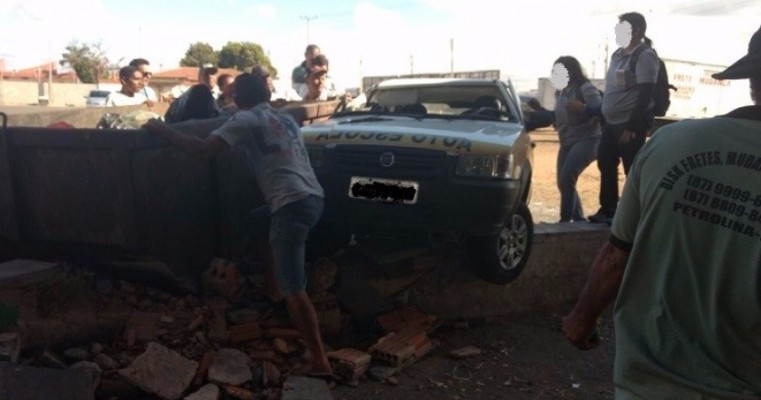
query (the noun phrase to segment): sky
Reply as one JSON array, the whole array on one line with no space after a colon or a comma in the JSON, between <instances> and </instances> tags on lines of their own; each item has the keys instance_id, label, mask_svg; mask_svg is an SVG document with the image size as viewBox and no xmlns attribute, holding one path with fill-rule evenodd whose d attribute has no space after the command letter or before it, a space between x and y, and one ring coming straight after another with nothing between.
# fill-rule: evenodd
<instances>
[{"instance_id":1,"label":"sky","mask_svg":"<svg viewBox=\"0 0 761 400\"><path fill-rule=\"evenodd\" d=\"M554 60L561 55L572 55L579 59L589 77L602 77L607 59L616 48L614 30L619 13L640 11L648 20L648 34L661 57L727 66L746 53L748 40L761 24L761 0L644 0L632 1L600 0L499 2L492 0L325 0L321 1L195 0L74 0L53 2L49 0L0 0L0 57L5 60L6 69L20 69L59 59L69 42L100 43L112 63L124 65L137 56L148 59L156 70L177 67L190 43L207 42L219 51L228 41L248 41L260 44L269 55L280 76L289 79L290 72L303 58L304 49L308 43L318 44L329 59L332 79L344 87L358 87L361 76L488 69L500 69L504 78L511 78L520 90L535 87L538 78L549 76Z\"/></svg>"}]
</instances>

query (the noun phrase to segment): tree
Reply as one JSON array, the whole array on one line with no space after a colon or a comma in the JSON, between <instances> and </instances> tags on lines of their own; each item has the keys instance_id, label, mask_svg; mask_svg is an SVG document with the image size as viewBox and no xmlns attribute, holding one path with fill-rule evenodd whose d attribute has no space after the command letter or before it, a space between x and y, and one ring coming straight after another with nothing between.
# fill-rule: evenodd
<instances>
[{"instance_id":1,"label":"tree","mask_svg":"<svg viewBox=\"0 0 761 400\"><path fill-rule=\"evenodd\" d=\"M263 48L258 44L251 42L229 42L219 51L219 66L223 68L235 68L242 71L250 68L257 64L265 67L269 70L270 74L273 78L277 78L277 71L273 66L269 58L265 53Z\"/></svg>"},{"instance_id":2,"label":"tree","mask_svg":"<svg viewBox=\"0 0 761 400\"><path fill-rule=\"evenodd\" d=\"M58 62L62 66L70 66L75 72L79 80L84 83L98 83L100 78L107 78L109 61L100 43L91 44L81 43L73 40L65 49L66 52L62 54L62 59Z\"/></svg>"},{"instance_id":3,"label":"tree","mask_svg":"<svg viewBox=\"0 0 761 400\"><path fill-rule=\"evenodd\" d=\"M180 61L180 65L186 67L198 67L205 63L211 63L217 66L218 62L218 53L207 43L198 42L191 44L185 54L184 58Z\"/></svg>"}]
</instances>

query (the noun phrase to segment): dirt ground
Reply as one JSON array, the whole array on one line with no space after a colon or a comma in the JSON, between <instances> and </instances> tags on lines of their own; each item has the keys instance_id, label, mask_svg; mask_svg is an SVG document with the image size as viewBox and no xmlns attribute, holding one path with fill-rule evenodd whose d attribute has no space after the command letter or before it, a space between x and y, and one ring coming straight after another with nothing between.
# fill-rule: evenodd
<instances>
[{"instance_id":1,"label":"dirt ground","mask_svg":"<svg viewBox=\"0 0 761 400\"><path fill-rule=\"evenodd\" d=\"M559 147L556 131L549 129L541 129L531 133L532 139L536 145L534 149L534 173L532 177L532 192L529 206L532 212L535 223L556 223L560 218L559 214L560 196L556 181L556 158ZM586 216L596 213L599 207L598 197L600 180L597 165L594 161L584 170L577 183L577 190L582 201L583 210ZM624 177L622 167L619 166L619 180L621 189Z\"/></svg>"},{"instance_id":2,"label":"dirt ground","mask_svg":"<svg viewBox=\"0 0 761 400\"><path fill-rule=\"evenodd\" d=\"M424 400L507 399L569 399L600 400L613 398L612 370L614 355L613 325L609 315L603 318L601 329L603 344L595 350L584 352L577 350L568 343L560 330L561 318L571 309L572 303L558 309L546 310L528 315L512 315L496 320L469 322L457 327L451 324L431 335L440 345L420 361L404 369L395 376L397 385L386 382L364 381L356 388L340 384L333 393L335 399L349 400L372 399ZM535 144L533 186L530 207L535 223L553 223L559 221L559 193L556 186L555 165L558 148L557 135L554 130L540 130L531 134ZM586 215L596 212L598 207L599 175L596 163L592 163L581 176L577 185ZM479 356L464 360L455 360L447 356L449 352L466 346L476 346L484 352Z\"/></svg>"},{"instance_id":3,"label":"dirt ground","mask_svg":"<svg viewBox=\"0 0 761 400\"><path fill-rule=\"evenodd\" d=\"M443 328L431 335L440 345L421 360L396 374L394 383L364 380L355 388L341 384L333 392L334 398L342 400L383 399L416 400L515 399L521 400L540 399L606 400L613 398L612 370L614 351L613 330L610 318L605 318L600 331L604 341L598 349L584 352L577 350L566 341L560 329L561 314L548 311L530 315L514 316L457 327L451 326ZM452 351L466 346L475 346L482 350L481 355L466 360L454 360L447 355Z\"/></svg>"}]
</instances>

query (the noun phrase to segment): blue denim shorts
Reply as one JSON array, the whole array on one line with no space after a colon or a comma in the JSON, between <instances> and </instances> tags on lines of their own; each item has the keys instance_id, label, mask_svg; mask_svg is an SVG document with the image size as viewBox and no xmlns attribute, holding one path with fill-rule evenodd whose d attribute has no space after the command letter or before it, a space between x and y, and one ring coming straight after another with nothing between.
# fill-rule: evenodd
<instances>
[{"instance_id":1,"label":"blue denim shorts","mask_svg":"<svg viewBox=\"0 0 761 400\"><path fill-rule=\"evenodd\" d=\"M264 239L266 234L273 250L275 276L280 289L285 296L292 296L306 289L307 278L304 265L306 242L309 233L319 220L322 214L324 202L322 197L311 195L304 199L290 203L278 209L275 213L270 213L269 206L262 206L252 211L249 215L249 224L255 236Z\"/></svg>"}]
</instances>

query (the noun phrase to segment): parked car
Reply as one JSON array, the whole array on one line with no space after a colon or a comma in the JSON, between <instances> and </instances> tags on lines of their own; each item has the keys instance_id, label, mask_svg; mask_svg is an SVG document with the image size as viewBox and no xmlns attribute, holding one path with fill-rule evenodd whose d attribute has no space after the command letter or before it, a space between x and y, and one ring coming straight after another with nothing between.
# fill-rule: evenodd
<instances>
[{"instance_id":1,"label":"parked car","mask_svg":"<svg viewBox=\"0 0 761 400\"><path fill-rule=\"evenodd\" d=\"M102 107L106 105L106 101L108 96L111 92L106 90L91 90L86 98L86 107Z\"/></svg>"},{"instance_id":2,"label":"parked car","mask_svg":"<svg viewBox=\"0 0 761 400\"><path fill-rule=\"evenodd\" d=\"M381 238L422 238L439 243L457 242L466 245L475 274L491 282L508 283L519 276L526 264L532 246L533 222L528 206L531 182L533 145L525 127L519 99L510 82L481 79L395 79L379 83L351 102L340 105L330 120L302 127L311 163L326 193L324 223L339 233L352 233L358 241Z\"/></svg>"}]
</instances>

